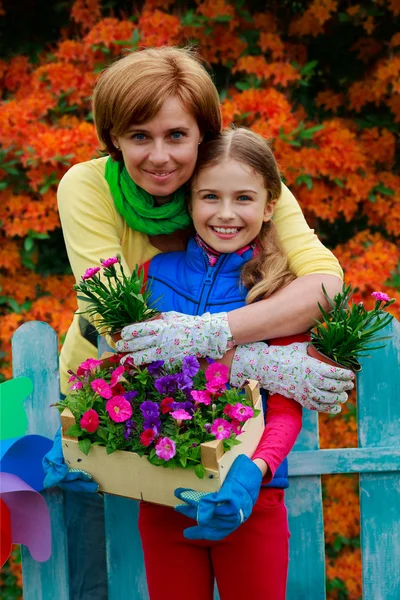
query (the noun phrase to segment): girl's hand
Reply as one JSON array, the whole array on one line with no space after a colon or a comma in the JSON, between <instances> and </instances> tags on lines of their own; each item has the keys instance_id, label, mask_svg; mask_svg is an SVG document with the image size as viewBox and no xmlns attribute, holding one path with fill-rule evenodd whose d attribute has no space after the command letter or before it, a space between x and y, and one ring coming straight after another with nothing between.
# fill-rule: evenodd
<instances>
[{"instance_id":1,"label":"girl's hand","mask_svg":"<svg viewBox=\"0 0 400 600\"><path fill-rule=\"evenodd\" d=\"M262 473L259 467L245 455L239 455L235 460L230 469L226 478L219 491L214 493L200 493L189 489L179 488L175 491L175 496L186 503L185 504L175 505L175 511L197 520L198 525L184 530L184 537L188 539L203 539L215 541L223 539L230 534L249 518L258 497L262 481Z\"/></svg>"},{"instance_id":2,"label":"girl's hand","mask_svg":"<svg viewBox=\"0 0 400 600\"><path fill-rule=\"evenodd\" d=\"M206 313L200 316L189 316L173 311L162 313L161 319L126 326L121 333L121 340L116 343L117 352L130 353L122 359L122 363L130 356L136 365L148 364L157 360L164 360L171 363L188 355L194 355L198 357L209 357L217 359L223 356L226 352L232 339L226 312L214 314Z\"/></svg>"},{"instance_id":3,"label":"girl's hand","mask_svg":"<svg viewBox=\"0 0 400 600\"><path fill-rule=\"evenodd\" d=\"M260 382L260 386L273 393L278 393L299 403L307 409L334 414L341 412L341 404L347 401L348 396L346 392L353 388L355 376L351 371L328 365L307 355L307 342L297 343L285 346L269 346L263 343L256 343L238 346L232 363L230 383L235 386L240 387L249 379L254 379Z\"/></svg>"}]
</instances>

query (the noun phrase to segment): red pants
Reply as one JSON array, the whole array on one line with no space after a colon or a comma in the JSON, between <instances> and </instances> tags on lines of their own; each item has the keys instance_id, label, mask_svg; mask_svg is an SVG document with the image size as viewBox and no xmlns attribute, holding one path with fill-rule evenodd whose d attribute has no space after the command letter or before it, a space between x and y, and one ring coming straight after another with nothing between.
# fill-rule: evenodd
<instances>
[{"instance_id":1,"label":"red pants","mask_svg":"<svg viewBox=\"0 0 400 600\"><path fill-rule=\"evenodd\" d=\"M195 525L195 521L175 512L173 508L142 502L140 506L139 527L144 554L150 600L213 600L214 576L216 579L221 600L284 600L286 596L289 533L283 490L274 488L261 488L258 500L249 519L223 541L186 540L182 533L185 528Z\"/></svg>"}]
</instances>

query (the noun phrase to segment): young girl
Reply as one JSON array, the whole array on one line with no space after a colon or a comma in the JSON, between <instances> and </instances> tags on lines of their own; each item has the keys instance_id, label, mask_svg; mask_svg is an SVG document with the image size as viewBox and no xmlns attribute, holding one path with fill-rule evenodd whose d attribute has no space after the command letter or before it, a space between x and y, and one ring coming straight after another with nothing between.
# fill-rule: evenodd
<instances>
[{"instance_id":1,"label":"young girl","mask_svg":"<svg viewBox=\"0 0 400 600\"><path fill-rule=\"evenodd\" d=\"M252 600L283 600L285 596L288 560L288 541L289 535L283 489L288 486L286 457L292 447L301 428L301 405L276 393L268 397L265 431L252 460L243 455L237 458L219 492L198 497L189 490L177 490L176 496L186 502L173 509L148 503L141 503L139 526L144 552L150 600L211 600L213 596L213 582L216 577L221 600L241 600L246 597ZM152 282L151 291L159 309L193 315L228 311L268 296L291 281L293 277L271 219L281 191L281 181L276 162L268 145L259 135L242 128L225 131L216 139L203 145L192 181L190 209L197 235L190 240L186 251L160 254L144 265L146 274ZM274 352L273 347L265 346L265 352ZM283 343L292 343L293 339L286 338Z\"/></svg>"}]
</instances>

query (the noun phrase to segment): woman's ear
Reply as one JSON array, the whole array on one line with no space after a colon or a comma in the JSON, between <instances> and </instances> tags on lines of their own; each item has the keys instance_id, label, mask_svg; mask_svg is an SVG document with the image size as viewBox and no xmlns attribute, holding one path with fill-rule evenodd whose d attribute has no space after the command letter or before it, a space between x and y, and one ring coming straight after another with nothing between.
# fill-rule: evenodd
<instances>
[{"instance_id":1,"label":"woman's ear","mask_svg":"<svg viewBox=\"0 0 400 600\"><path fill-rule=\"evenodd\" d=\"M118 141L118 138L114 135L110 134L111 140L116 149L119 150L120 148Z\"/></svg>"}]
</instances>

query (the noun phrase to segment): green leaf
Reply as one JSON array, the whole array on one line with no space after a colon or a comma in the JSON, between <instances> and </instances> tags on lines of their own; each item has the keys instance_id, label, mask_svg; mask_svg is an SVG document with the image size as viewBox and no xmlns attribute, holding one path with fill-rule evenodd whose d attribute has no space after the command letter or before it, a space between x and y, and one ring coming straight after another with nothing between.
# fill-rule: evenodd
<instances>
[{"instance_id":1,"label":"green leaf","mask_svg":"<svg viewBox=\"0 0 400 600\"><path fill-rule=\"evenodd\" d=\"M68 429L64 434L72 437L77 437L81 436L83 432L80 426L80 425L75 423L70 427Z\"/></svg>"},{"instance_id":2,"label":"green leaf","mask_svg":"<svg viewBox=\"0 0 400 600\"><path fill-rule=\"evenodd\" d=\"M89 452L92 444L90 440L86 438L85 439L79 440L78 445L79 449L86 455L88 455Z\"/></svg>"},{"instance_id":3,"label":"green leaf","mask_svg":"<svg viewBox=\"0 0 400 600\"><path fill-rule=\"evenodd\" d=\"M203 465L201 464L197 464L194 470L196 475L199 479L203 479L205 475L205 469Z\"/></svg>"},{"instance_id":4,"label":"green leaf","mask_svg":"<svg viewBox=\"0 0 400 600\"><path fill-rule=\"evenodd\" d=\"M33 249L34 245L34 241L32 237L29 236L24 239L24 249L26 252L30 252Z\"/></svg>"}]
</instances>

